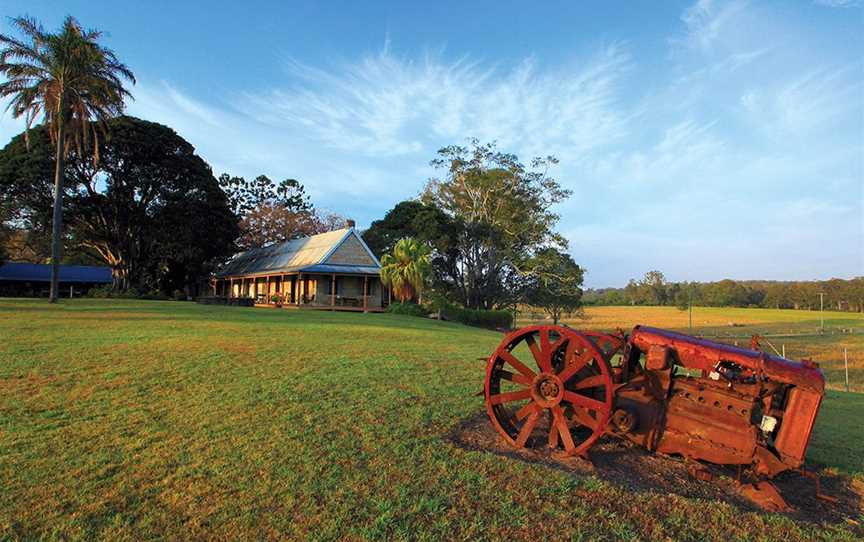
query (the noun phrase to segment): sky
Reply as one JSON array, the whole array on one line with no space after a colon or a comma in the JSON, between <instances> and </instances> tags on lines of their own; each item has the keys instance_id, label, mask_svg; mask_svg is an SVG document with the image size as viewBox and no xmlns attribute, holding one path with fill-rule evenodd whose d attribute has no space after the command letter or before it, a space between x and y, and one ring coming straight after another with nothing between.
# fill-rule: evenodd
<instances>
[{"instance_id":1,"label":"sky","mask_svg":"<svg viewBox=\"0 0 864 542\"><path fill-rule=\"evenodd\" d=\"M365 228L401 200L417 197L434 171L429 164L439 148L475 137L518 155L526 164L533 156L553 154L561 161L550 173L574 194L554 209L574 260L587 269L586 287L621 286L655 268L674 281L734 279L810 280L864 275L864 9L860 0L640 2L248 2L76 1L2 0L0 32L10 33L9 16L30 15L52 30L69 14L107 33L104 41L137 75L127 113L173 127L220 174L300 179L318 207L349 217ZM24 128L21 121L0 114L0 146Z\"/></svg>"}]
</instances>

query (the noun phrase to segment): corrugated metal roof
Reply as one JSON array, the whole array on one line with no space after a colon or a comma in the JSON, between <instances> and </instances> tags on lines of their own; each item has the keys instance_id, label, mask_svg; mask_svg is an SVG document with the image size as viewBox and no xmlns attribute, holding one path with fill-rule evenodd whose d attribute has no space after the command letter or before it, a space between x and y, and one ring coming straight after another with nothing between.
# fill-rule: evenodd
<instances>
[{"instance_id":1,"label":"corrugated metal roof","mask_svg":"<svg viewBox=\"0 0 864 542\"><path fill-rule=\"evenodd\" d=\"M365 244L352 228L345 228L248 251L238 254L217 273L217 277L223 277L272 273L306 271L313 266L318 266L350 235L356 235L365 248ZM378 273L379 268L375 267L373 273ZM335 266L342 268L355 266Z\"/></svg>"},{"instance_id":2,"label":"corrugated metal roof","mask_svg":"<svg viewBox=\"0 0 864 542\"><path fill-rule=\"evenodd\" d=\"M345 265L325 264L318 264L301 269L305 272L314 273L329 273L378 275L380 272L380 268L375 266Z\"/></svg>"},{"instance_id":3,"label":"corrugated metal roof","mask_svg":"<svg viewBox=\"0 0 864 542\"><path fill-rule=\"evenodd\" d=\"M51 276L51 266L46 264L17 263L11 262L0 265L0 281L45 282L50 282ZM60 282L95 283L112 283L111 267L60 265Z\"/></svg>"}]
</instances>

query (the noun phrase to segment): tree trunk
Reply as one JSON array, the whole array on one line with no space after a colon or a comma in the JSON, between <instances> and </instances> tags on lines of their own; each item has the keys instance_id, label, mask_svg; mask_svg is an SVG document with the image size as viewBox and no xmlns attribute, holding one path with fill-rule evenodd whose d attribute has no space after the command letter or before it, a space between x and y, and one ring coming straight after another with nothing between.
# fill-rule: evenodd
<instances>
[{"instance_id":1,"label":"tree trunk","mask_svg":"<svg viewBox=\"0 0 864 542\"><path fill-rule=\"evenodd\" d=\"M52 264L49 303L57 303L59 294L59 281L60 261L62 257L62 207L65 150L64 139L64 116L62 109L58 118L55 165L54 194L52 224L52 247L51 254Z\"/></svg>"}]
</instances>

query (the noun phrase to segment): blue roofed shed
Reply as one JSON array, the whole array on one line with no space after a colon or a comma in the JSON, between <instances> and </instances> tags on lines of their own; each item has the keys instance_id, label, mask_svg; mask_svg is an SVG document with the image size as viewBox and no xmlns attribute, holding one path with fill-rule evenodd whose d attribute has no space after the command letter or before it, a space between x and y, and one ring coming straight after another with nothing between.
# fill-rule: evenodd
<instances>
[{"instance_id":1,"label":"blue roofed shed","mask_svg":"<svg viewBox=\"0 0 864 542\"><path fill-rule=\"evenodd\" d=\"M34 296L47 295L51 277L51 265L12 262L0 265L0 295ZM95 266L61 265L59 281L63 290L68 288L69 294L82 293L91 287L111 283L112 279L111 267Z\"/></svg>"}]
</instances>

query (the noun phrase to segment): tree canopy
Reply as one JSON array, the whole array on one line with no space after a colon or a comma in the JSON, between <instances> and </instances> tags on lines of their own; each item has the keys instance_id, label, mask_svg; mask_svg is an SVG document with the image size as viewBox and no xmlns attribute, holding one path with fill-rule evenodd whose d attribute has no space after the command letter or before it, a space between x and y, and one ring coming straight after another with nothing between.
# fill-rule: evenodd
<instances>
[{"instance_id":1,"label":"tree canopy","mask_svg":"<svg viewBox=\"0 0 864 542\"><path fill-rule=\"evenodd\" d=\"M249 249L325 232L340 227L346 222L340 215L323 213L315 209L302 183L294 179L286 179L277 184L263 174L252 181L248 181L244 178L224 174L219 177L219 184L227 196L231 208L240 220L240 233L237 244L240 249Z\"/></svg>"},{"instance_id":2,"label":"tree canopy","mask_svg":"<svg viewBox=\"0 0 864 542\"><path fill-rule=\"evenodd\" d=\"M382 219L373 221L368 229L363 232L363 238L371 250L379 257L392 251L398 241L403 238L410 237L421 243L425 244L435 251L446 253L454 241L454 235L456 227L450 217L436 207L414 200L407 200L399 203L386 213Z\"/></svg>"},{"instance_id":3,"label":"tree canopy","mask_svg":"<svg viewBox=\"0 0 864 542\"><path fill-rule=\"evenodd\" d=\"M438 252L438 287L467 307L487 309L512 306L519 301L519 289L517 285L527 272L527 264L532 254L545 247L567 248L565 239L553 230L559 218L551 209L570 194L549 175L549 168L558 162L554 157L536 158L527 167L514 155L498 151L494 143L482 144L473 138L467 147L453 146L441 148L431 165L444 172L443 176L429 181L421 197L421 202L442 212L450 219L451 241L446 252Z\"/></svg>"},{"instance_id":4,"label":"tree canopy","mask_svg":"<svg viewBox=\"0 0 864 542\"><path fill-rule=\"evenodd\" d=\"M84 30L72 16L65 19L60 30L55 33L46 32L34 19L23 17L11 19L12 27L17 29L22 39L0 33L0 72L6 80L0 84L0 97L10 99L8 107L14 117L25 117L25 143L29 144L29 131L34 122L41 118L54 146L54 180L52 214L52 264L50 302L56 302L58 297L59 263L62 253L62 229L65 159L73 144L80 159L93 148L94 163L98 162L100 151L99 133L106 132L106 120L122 114L125 98L132 97L123 85L123 80L135 82L134 75L111 51L97 43L103 34L95 30Z\"/></svg>"},{"instance_id":5,"label":"tree canopy","mask_svg":"<svg viewBox=\"0 0 864 542\"><path fill-rule=\"evenodd\" d=\"M100 140L100 161L96 163L73 150L65 165L65 204L70 226L64 240L68 245L83 247L112 267L116 288L158 289L165 292L192 287L207 265L231 255L238 235L237 219L209 167L196 153L192 146L168 127L131 117L118 117L107 122L110 138ZM0 190L18 218L38 232L43 227L50 208L50 166L52 159L48 135L43 125L30 130L31 147L28 151L22 134L13 139L0 153Z\"/></svg>"},{"instance_id":6,"label":"tree canopy","mask_svg":"<svg viewBox=\"0 0 864 542\"><path fill-rule=\"evenodd\" d=\"M524 299L529 305L544 309L553 320L554 324L558 324L562 317L577 312L581 306L583 277L584 273L583 269L577 265L570 255L559 251L554 248L542 248L528 263L528 268L531 272L526 282Z\"/></svg>"}]
</instances>

